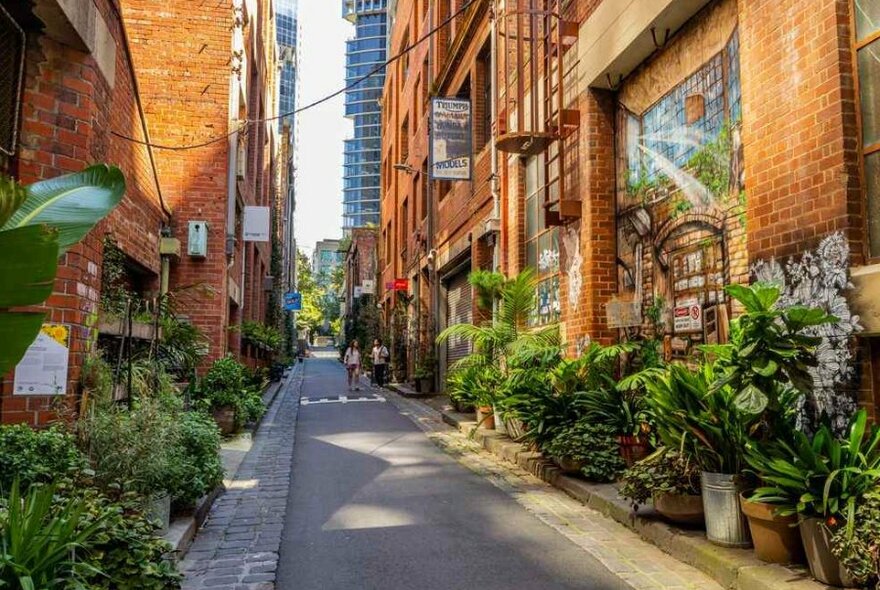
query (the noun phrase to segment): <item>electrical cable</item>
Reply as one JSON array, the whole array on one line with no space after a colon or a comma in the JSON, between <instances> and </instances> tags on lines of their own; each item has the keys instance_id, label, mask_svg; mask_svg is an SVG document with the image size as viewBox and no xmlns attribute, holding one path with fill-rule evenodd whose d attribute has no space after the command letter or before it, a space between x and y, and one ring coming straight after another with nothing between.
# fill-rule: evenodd
<instances>
[{"instance_id":1,"label":"electrical cable","mask_svg":"<svg viewBox=\"0 0 880 590\"><path fill-rule=\"evenodd\" d=\"M111 130L113 135L124 140L162 150L183 151L201 148L227 139L236 133L244 131L248 125L274 121L295 115L318 106L350 90L384 70L388 66L401 59L469 9L483 0L467 0L459 9L430 30L417 40L366 74L356 79L339 90L292 111L265 118L255 119L246 119L240 122L237 128L227 133L198 143L185 145L163 145L137 139Z\"/></svg>"}]
</instances>

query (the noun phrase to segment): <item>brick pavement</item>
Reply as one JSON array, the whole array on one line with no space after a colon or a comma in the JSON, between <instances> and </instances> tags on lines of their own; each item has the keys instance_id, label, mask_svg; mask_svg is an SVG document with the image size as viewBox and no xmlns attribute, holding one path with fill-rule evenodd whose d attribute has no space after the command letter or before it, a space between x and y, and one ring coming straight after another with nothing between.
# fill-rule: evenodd
<instances>
[{"instance_id":1,"label":"brick pavement","mask_svg":"<svg viewBox=\"0 0 880 590\"><path fill-rule=\"evenodd\" d=\"M253 446L225 492L214 505L203 528L199 532L181 565L185 577L183 589L270 590L274 587L291 477L291 465L300 392L302 386L304 365L298 365L268 411L255 438Z\"/></svg>"},{"instance_id":2,"label":"brick pavement","mask_svg":"<svg viewBox=\"0 0 880 590\"><path fill-rule=\"evenodd\" d=\"M462 433L444 423L439 412L423 403L405 398L389 391L385 397L412 420L438 445L469 469L483 476L543 522L563 535L597 559L634 589L691 590L721 590L719 584L698 570L673 558L622 525L589 508L515 465L500 461Z\"/></svg>"}]
</instances>

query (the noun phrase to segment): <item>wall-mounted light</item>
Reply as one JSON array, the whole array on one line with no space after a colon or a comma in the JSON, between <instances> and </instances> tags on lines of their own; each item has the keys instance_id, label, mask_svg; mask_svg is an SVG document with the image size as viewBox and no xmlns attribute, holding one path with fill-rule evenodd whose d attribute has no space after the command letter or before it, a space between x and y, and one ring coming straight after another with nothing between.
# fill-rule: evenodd
<instances>
[{"instance_id":1,"label":"wall-mounted light","mask_svg":"<svg viewBox=\"0 0 880 590\"><path fill-rule=\"evenodd\" d=\"M411 175L417 171L413 167L408 164L404 163L398 163L393 166L395 170L404 172Z\"/></svg>"}]
</instances>

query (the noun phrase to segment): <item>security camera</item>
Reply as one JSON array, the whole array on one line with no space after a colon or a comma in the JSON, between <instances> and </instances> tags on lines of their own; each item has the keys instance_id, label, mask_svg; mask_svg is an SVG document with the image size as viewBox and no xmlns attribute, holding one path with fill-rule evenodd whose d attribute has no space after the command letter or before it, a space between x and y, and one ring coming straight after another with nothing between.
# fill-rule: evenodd
<instances>
[{"instance_id":1,"label":"security camera","mask_svg":"<svg viewBox=\"0 0 880 590\"><path fill-rule=\"evenodd\" d=\"M428 252L427 257L427 259L428 263L432 263L436 260L437 253L436 249L432 249Z\"/></svg>"}]
</instances>

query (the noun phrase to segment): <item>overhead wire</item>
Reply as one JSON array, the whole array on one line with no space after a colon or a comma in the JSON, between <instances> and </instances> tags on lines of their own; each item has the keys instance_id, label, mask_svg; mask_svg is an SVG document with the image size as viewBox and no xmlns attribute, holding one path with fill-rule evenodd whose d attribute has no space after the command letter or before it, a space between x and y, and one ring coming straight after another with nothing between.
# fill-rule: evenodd
<instances>
[{"instance_id":1,"label":"overhead wire","mask_svg":"<svg viewBox=\"0 0 880 590\"><path fill-rule=\"evenodd\" d=\"M227 139L235 134L246 130L249 125L274 121L296 115L316 107L358 86L363 82L384 71L386 67L398 61L460 16L470 8L483 0L466 0L461 7L414 42L364 75L359 77L338 90L323 97L294 110L269 117L254 119L245 119L237 123L236 128L226 133L197 143L180 145L172 145L158 144L128 136L111 130L113 135L127 141L160 150L183 151L201 148Z\"/></svg>"}]
</instances>

